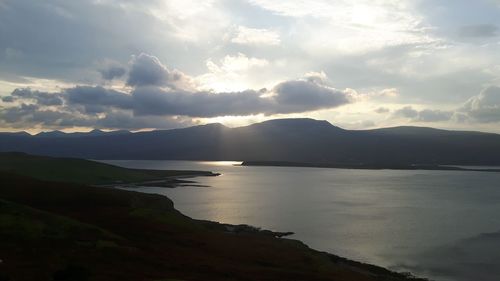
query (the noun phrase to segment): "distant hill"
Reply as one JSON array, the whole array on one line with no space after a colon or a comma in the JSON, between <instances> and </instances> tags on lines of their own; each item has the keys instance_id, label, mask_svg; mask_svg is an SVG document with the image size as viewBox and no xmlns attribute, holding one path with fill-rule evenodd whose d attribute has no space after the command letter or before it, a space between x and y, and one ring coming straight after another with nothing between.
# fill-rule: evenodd
<instances>
[{"instance_id":1,"label":"distant hill","mask_svg":"<svg viewBox=\"0 0 500 281\"><path fill-rule=\"evenodd\" d=\"M408 165L415 164L428 165L432 164L473 165L500 165L500 135L488 133L440 130L431 128L413 127L399 127L369 130L347 130L334 126L328 122L310 119L278 119L236 128L229 128L219 124L211 124L180 129L118 134L98 134L82 133L69 137L56 134L52 137L35 136L20 134L0 134L0 151L19 151L43 155L86 158L91 159L141 159L206 160L279 161L356 165Z\"/></svg>"},{"instance_id":2,"label":"distant hill","mask_svg":"<svg viewBox=\"0 0 500 281\"><path fill-rule=\"evenodd\" d=\"M87 132L81 132L67 133L60 131L55 131L41 132L37 134L36 133L36 137L46 137L50 138L67 137L82 137L95 136L116 135L130 134L131 132L124 130L110 131L108 132L97 129Z\"/></svg>"}]
</instances>

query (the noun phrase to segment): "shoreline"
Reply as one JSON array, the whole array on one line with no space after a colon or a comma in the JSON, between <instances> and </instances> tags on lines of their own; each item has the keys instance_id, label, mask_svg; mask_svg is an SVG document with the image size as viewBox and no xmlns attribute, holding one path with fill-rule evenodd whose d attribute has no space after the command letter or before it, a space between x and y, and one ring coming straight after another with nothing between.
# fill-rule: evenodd
<instances>
[{"instance_id":1,"label":"shoreline","mask_svg":"<svg viewBox=\"0 0 500 281\"><path fill-rule=\"evenodd\" d=\"M170 188L174 188L187 186L200 187L207 187L209 186L199 184L195 181L189 180L184 180L187 179L201 177L216 177L222 175L219 173L201 171L197 174L195 173L187 175L168 176L161 179L150 180L135 182L114 183L108 184L104 184L92 185L97 187L116 188L131 188L151 187Z\"/></svg>"},{"instance_id":2,"label":"shoreline","mask_svg":"<svg viewBox=\"0 0 500 281\"><path fill-rule=\"evenodd\" d=\"M32 275L47 280L60 272L69 272L76 275L75 280L121 280L125 281L148 280L252 280L365 281L423 281L428 279L418 278L408 273L400 273L378 266L355 261L311 248L299 240L285 238L290 232L275 232L246 225L232 225L193 219L179 212L172 201L166 196L135 191L95 187L63 182L51 182L0 172L0 177L6 185L0 191L0 208L4 215L12 219L2 221L3 225L0 229L0 238L10 243L0 243L3 262L0 266L0 275L17 280L33 280ZM82 273L96 277L91 279L76 279ZM32 232L26 232L27 225L39 225L43 228L32 228ZM32 256L33 250L39 254Z\"/></svg>"},{"instance_id":3,"label":"shoreline","mask_svg":"<svg viewBox=\"0 0 500 281\"><path fill-rule=\"evenodd\" d=\"M341 169L364 170L414 170L437 171L452 171L475 172L485 172L500 173L500 167L493 169L469 168L465 168L457 166L447 165L369 165L361 164L357 165L341 164L332 164L310 163L299 162L277 161L243 161L239 166L268 167L292 167L315 168Z\"/></svg>"},{"instance_id":4,"label":"shoreline","mask_svg":"<svg viewBox=\"0 0 500 281\"><path fill-rule=\"evenodd\" d=\"M360 272L372 274L378 276L379 274L391 279L383 279L383 281L432 281L431 279L419 277L410 272L400 272L391 270L385 267L372 264L368 262L362 262L336 255L326 251L318 249L310 248L306 243L301 240L288 237L295 235L295 232L285 231L278 231L266 229L257 226L245 224L230 224L222 222L192 218L186 215L175 208L175 202L166 195L155 193L155 194L165 198L173 203L173 207L175 211L201 224L216 228L232 235L244 235L268 237L274 239L285 240L306 247L309 251L328 256L334 263L343 265ZM140 188L149 186L163 188L175 188L185 186L208 187L203 185L184 184L170 183L163 180L138 183L132 183L128 186L109 186L117 189L146 194L140 191ZM192 175L172 176L168 178L176 181L180 178L193 178L201 176L207 176L205 171L198 175ZM214 174L209 176L219 176L221 173L208 172ZM180 180L181 182L196 183L195 181L184 181ZM158 182L167 184L165 185L157 185ZM143 185L146 183L151 183L151 185Z\"/></svg>"}]
</instances>

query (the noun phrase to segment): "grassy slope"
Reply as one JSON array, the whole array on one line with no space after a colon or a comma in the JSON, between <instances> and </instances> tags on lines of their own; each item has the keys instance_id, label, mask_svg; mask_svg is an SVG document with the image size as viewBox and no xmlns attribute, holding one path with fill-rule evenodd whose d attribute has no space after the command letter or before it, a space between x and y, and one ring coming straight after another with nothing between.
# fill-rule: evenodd
<instances>
[{"instance_id":1,"label":"grassy slope","mask_svg":"<svg viewBox=\"0 0 500 281\"><path fill-rule=\"evenodd\" d=\"M202 174L210 175L210 172L188 171L168 171L148 170L128 169L97 162L82 159L70 158L58 158L30 155L22 153L0 153L0 171L13 173L43 180L58 181L86 184L103 184L119 182L137 182L160 179L164 177L185 175Z\"/></svg>"},{"instance_id":2,"label":"grassy slope","mask_svg":"<svg viewBox=\"0 0 500 281\"><path fill-rule=\"evenodd\" d=\"M389 272L384 269L352 262L338 257L314 251L297 241L277 238L259 233L229 233L223 225L190 219L174 209L171 201L163 196L58 182L46 182L10 174L0 173L0 242L0 250L2 262L0 266L0 279L10 275L11 280L51 280L55 275L57 280L166 280L170 279L189 280L335 280L339 281L406 280L403 276Z\"/></svg>"}]
</instances>

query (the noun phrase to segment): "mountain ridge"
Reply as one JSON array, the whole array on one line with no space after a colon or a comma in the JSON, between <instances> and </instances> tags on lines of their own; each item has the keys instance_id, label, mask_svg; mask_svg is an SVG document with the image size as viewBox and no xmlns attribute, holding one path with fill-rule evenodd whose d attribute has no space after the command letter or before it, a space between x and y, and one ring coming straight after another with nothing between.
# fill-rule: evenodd
<instances>
[{"instance_id":1,"label":"mountain ridge","mask_svg":"<svg viewBox=\"0 0 500 281\"><path fill-rule=\"evenodd\" d=\"M0 152L17 151L35 154L64 157L78 157L90 159L184 160L286 161L330 164L403 165L419 164L460 165L500 165L500 135L491 133L441 130L432 128L403 126L370 130L347 130L333 125L327 121L304 118L297 119L277 119L242 127L232 128L216 123L177 129L117 134L77 135L70 137L43 137L20 135L0 135Z\"/></svg>"}]
</instances>

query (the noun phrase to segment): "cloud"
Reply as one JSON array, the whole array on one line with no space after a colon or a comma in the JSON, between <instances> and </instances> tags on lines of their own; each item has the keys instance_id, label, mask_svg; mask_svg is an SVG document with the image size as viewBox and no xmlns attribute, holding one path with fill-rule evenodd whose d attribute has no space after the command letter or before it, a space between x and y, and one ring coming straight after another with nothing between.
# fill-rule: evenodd
<instances>
[{"instance_id":1,"label":"cloud","mask_svg":"<svg viewBox=\"0 0 500 281\"><path fill-rule=\"evenodd\" d=\"M43 109L35 105L22 104L18 107L12 108L0 109L0 125L7 125L14 128L50 128L54 129L86 127L105 129L124 129L135 130L147 128L164 129L176 128L196 125L197 123L188 118L183 118L166 116L134 116L132 112L120 110L111 110L102 116L96 115L90 115L74 112L47 109Z\"/></svg>"},{"instance_id":2,"label":"cloud","mask_svg":"<svg viewBox=\"0 0 500 281\"><path fill-rule=\"evenodd\" d=\"M139 55L133 57L130 63L131 67L128 79L127 84L131 86L146 86L150 85L155 86L164 86L168 84L169 76L169 72L167 68L161 63L157 57L151 56L147 54L142 53Z\"/></svg>"},{"instance_id":3,"label":"cloud","mask_svg":"<svg viewBox=\"0 0 500 281\"><path fill-rule=\"evenodd\" d=\"M313 81L297 80L291 81L283 82L275 86L273 91L277 94L273 97L282 109L280 113L284 113L303 112L321 109L331 108L350 103L352 98L349 91L340 91L321 84L319 84Z\"/></svg>"},{"instance_id":4,"label":"cloud","mask_svg":"<svg viewBox=\"0 0 500 281\"><path fill-rule=\"evenodd\" d=\"M279 45L281 41L278 33L277 32L266 29L248 28L250 27L239 26L236 35L231 40L232 43L251 45Z\"/></svg>"},{"instance_id":5,"label":"cloud","mask_svg":"<svg viewBox=\"0 0 500 281\"><path fill-rule=\"evenodd\" d=\"M183 89L191 89L194 87L194 83L192 79L183 73L177 70L170 71L165 65L163 65L157 57L143 53L137 56L133 56L129 64L131 65L127 82L128 85L136 87L145 86L162 86Z\"/></svg>"},{"instance_id":6,"label":"cloud","mask_svg":"<svg viewBox=\"0 0 500 281\"><path fill-rule=\"evenodd\" d=\"M51 106L55 106L62 105L63 101L60 94L46 93L47 92L34 91L29 88L19 88L14 90L11 94L10 99L9 96L3 98L3 102L12 102L16 100L31 100L35 101L39 105Z\"/></svg>"},{"instance_id":7,"label":"cloud","mask_svg":"<svg viewBox=\"0 0 500 281\"><path fill-rule=\"evenodd\" d=\"M418 111L414 109L410 106L406 106L406 107L399 109L394 112L393 116L398 117L413 119L417 117L418 117Z\"/></svg>"},{"instance_id":8,"label":"cloud","mask_svg":"<svg viewBox=\"0 0 500 281\"><path fill-rule=\"evenodd\" d=\"M10 95L2 98L5 103L10 101L11 105L0 111L0 119L5 124L16 126L26 126L41 125L50 127L83 126L106 128L126 128L143 126L149 128L152 124L166 120L190 120L194 118L206 118L224 116L245 116L261 114L265 115L299 113L339 107L354 101L353 90L339 90L329 86L328 78L324 72L310 72L304 78L280 82L270 89L218 92L190 89L186 91L177 85L194 79L178 71L170 71L156 57L144 54L132 58L128 82L133 88L129 92L119 91L101 86L88 86L84 85L67 88L55 93L36 91L26 88L15 89ZM265 61L240 56L228 59L232 62L225 65L233 71L265 63Z\"/></svg>"},{"instance_id":9,"label":"cloud","mask_svg":"<svg viewBox=\"0 0 500 281\"><path fill-rule=\"evenodd\" d=\"M207 60L206 65L209 71L209 72L201 75L195 78L201 88L205 90L224 91L241 91L249 88L253 84L252 81L259 80L258 83L263 83L263 79L259 79L268 68L271 67L269 61L265 59L253 57L249 57L241 53L234 55L226 55L218 62L211 59Z\"/></svg>"},{"instance_id":10,"label":"cloud","mask_svg":"<svg viewBox=\"0 0 500 281\"><path fill-rule=\"evenodd\" d=\"M390 111L390 109L385 107L380 107L376 109L375 108L375 112L380 114L389 113Z\"/></svg>"},{"instance_id":11,"label":"cloud","mask_svg":"<svg viewBox=\"0 0 500 281\"><path fill-rule=\"evenodd\" d=\"M453 116L453 112L438 110L425 109L418 112L418 119L415 121L428 122L433 122L448 121Z\"/></svg>"},{"instance_id":12,"label":"cloud","mask_svg":"<svg viewBox=\"0 0 500 281\"><path fill-rule=\"evenodd\" d=\"M126 72L126 68L122 66L118 65L110 65L105 68L98 71L101 73L103 79L108 80L113 80L113 79L122 77Z\"/></svg>"},{"instance_id":13,"label":"cloud","mask_svg":"<svg viewBox=\"0 0 500 281\"><path fill-rule=\"evenodd\" d=\"M178 115L196 117L241 116L260 114L270 115L275 114L300 113L317 110L334 108L351 102L350 93L303 80L295 80L283 82L275 86L272 91L263 90L261 91L249 90L238 92L224 92L220 93L206 92L167 91L156 87L140 87L134 90L132 94L134 101L134 112L138 115Z\"/></svg>"},{"instance_id":14,"label":"cloud","mask_svg":"<svg viewBox=\"0 0 500 281\"><path fill-rule=\"evenodd\" d=\"M490 86L485 89L478 95L471 98L465 103L463 107L458 110L458 112L467 115L471 121L481 122L485 123L500 122L500 87L496 86Z\"/></svg>"},{"instance_id":15,"label":"cloud","mask_svg":"<svg viewBox=\"0 0 500 281\"><path fill-rule=\"evenodd\" d=\"M494 37L498 36L498 30L499 30L498 26L491 24L480 24L476 25L472 25L462 26L459 31L459 35L462 37Z\"/></svg>"},{"instance_id":16,"label":"cloud","mask_svg":"<svg viewBox=\"0 0 500 281\"><path fill-rule=\"evenodd\" d=\"M128 94L113 90L104 88L100 86L93 87L91 86L78 86L65 90L63 94L66 100L69 105L81 105L86 113L95 113L106 112L108 107L113 107L123 109L133 109L133 100L130 94Z\"/></svg>"},{"instance_id":17,"label":"cloud","mask_svg":"<svg viewBox=\"0 0 500 281\"><path fill-rule=\"evenodd\" d=\"M410 106L407 106L397 110L393 114L393 118L402 118L409 119L413 122L434 122L447 121L451 119L453 115L453 112L438 110L425 109L423 110L417 110Z\"/></svg>"}]
</instances>

